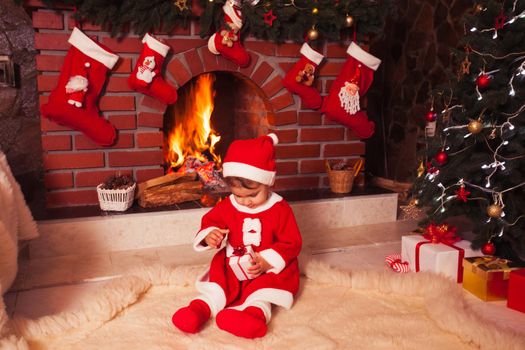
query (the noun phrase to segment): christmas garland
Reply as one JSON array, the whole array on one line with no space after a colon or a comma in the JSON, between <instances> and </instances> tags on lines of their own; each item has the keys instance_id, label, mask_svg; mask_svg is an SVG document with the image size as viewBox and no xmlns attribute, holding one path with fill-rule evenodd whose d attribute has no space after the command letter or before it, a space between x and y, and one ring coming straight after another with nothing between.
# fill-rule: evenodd
<instances>
[{"instance_id":1,"label":"christmas garland","mask_svg":"<svg viewBox=\"0 0 525 350\"><path fill-rule=\"evenodd\" d=\"M368 35L382 33L385 18L393 9L393 0L243 0L241 4L243 20L242 32L258 38L280 43L286 40L301 42L306 39L315 40L340 41L345 35L354 34L359 38ZM80 21L88 21L101 26L113 35L124 34L131 30L140 36L151 31L169 32L178 27L187 27L190 20L200 19L201 37L207 37L223 25L224 18L222 10L225 0L193 0L160 0L65 0L61 1L43 0L47 7L55 7L59 5L71 6L75 12L74 18Z\"/></svg>"}]
</instances>

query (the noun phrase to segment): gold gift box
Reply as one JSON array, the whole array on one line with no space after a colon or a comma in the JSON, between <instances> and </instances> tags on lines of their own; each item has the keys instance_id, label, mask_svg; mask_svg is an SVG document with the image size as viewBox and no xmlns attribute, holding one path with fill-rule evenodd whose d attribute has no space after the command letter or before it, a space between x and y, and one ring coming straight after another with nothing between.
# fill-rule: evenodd
<instances>
[{"instance_id":1,"label":"gold gift box","mask_svg":"<svg viewBox=\"0 0 525 350\"><path fill-rule=\"evenodd\" d=\"M470 257L463 259L463 288L467 290L479 298L485 301L502 300L507 299L508 282L510 271L520 268L516 264L511 261L494 257Z\"/></svg>"}]
</instances>

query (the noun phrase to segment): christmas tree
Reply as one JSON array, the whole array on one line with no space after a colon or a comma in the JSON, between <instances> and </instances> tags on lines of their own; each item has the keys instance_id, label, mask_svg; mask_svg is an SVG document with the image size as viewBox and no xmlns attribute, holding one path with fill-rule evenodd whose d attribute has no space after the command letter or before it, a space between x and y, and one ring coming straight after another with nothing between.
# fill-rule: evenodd
<instances>
[{"instance_id":1,"label":"christmas tree","mask_svg":"<svg viewBox=\"0 0 525 350\"><path fill-rule=\"evenodd\" d=\"M425 117L426 121L425 134L422 141L421 158L413 190L418 206L428 207L427 218L423 223L434 222L438 224L445 222L449 217L465 215L472 222L474 235L473 248L481 248L484 253L515 260L525 260L525 0L497 1L488 0L479 2L464 19L465 34L460 43L460 47L453 50L456 58L456 72L450 72L449 83L433 90L430 99L430 110Z\"/></svg>"}]
</instances>

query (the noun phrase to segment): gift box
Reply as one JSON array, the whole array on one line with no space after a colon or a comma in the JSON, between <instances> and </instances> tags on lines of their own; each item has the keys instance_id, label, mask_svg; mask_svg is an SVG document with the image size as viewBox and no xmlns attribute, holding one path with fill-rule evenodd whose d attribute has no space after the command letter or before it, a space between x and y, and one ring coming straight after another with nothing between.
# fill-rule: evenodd
<instances>
[{"instance_id":1,"label":"gift box","mask_svg":"<svg viewBox=\"0 0 525 350\"><path fill-rule=\"evenodd\" d=\"M507 299L509 276L512 270L518 269L515 263L511 261L494 257L470 257L463 260L464 273L463 284L463 288L467 290L479 298L485 301L502 300Z\"/></svg>"},{"instance_id":2,"label":"gift box","mask_svg":"<svg viewBox=\"0 0 525 350\"><path fill-rule=\"evenodd\" d=\"M238 248L234 249L233 255L229 259L229 264L233 271L236 277L241 281L251 279L247 271L248 267L252 266L251 260L255 258L254 252L251 246L245 246L247 247Z\"/></svg>"},{"instance_id":3,"label":"gift box","mask_svg":"<svg viewBox=\"0 0 525 350\"><path fill-rule=\"evenodd\" d=\"M525 313L525 269L521 269L510 271L509 278L508 291L507 306L512 309Z\"/></svg>"},{"instance_id":4,"label":"gift box","mask_svg":"<svg viewBox=\"0 0 525 350\"><path fill-rule=\"evenodd\" d=\"M478 256L483 254L479 251L470 248L471 243L463 239L453 243L434 243L418 233L417 235L408 235L402 237L402 260L408 262L411 270L415 272L424 271L431 271L442 274L455 280L461 284L463 277L463 271L462 262L464 257Z\"/></svg>"}]
</instances>

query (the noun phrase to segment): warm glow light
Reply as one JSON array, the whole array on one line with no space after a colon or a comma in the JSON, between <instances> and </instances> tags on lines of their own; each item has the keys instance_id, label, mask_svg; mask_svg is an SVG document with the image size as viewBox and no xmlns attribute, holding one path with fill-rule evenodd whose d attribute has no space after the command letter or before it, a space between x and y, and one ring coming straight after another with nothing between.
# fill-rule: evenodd
<instances>
[{"instance_id":1,"label":"warm glow light","mask_svg":"<svg viewBox=\"0 0 525 350\"><path fill-rule=\"evenodd\" d=\"M213 129L211 123L211 117L214 107L214 98L215 92L213 88L215 77L211 74L203 74L198 77L194 85L190 87L191 91L186 96L185 104L187 108L184 115L175 115L176 120L175 127L169 132L168 139L169 148L166 155L166 162L170 164L172 168L182 165L187 157L191 156L205 162L210 160L203 153L208 152L212 157L216 165L220 166L221 160L220 156L214 153L215 145L219 142L221 138Z\"/></svg>"}]
</instances>

